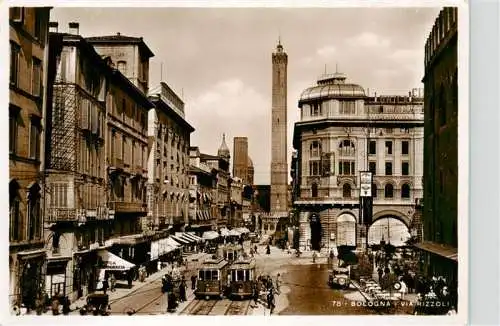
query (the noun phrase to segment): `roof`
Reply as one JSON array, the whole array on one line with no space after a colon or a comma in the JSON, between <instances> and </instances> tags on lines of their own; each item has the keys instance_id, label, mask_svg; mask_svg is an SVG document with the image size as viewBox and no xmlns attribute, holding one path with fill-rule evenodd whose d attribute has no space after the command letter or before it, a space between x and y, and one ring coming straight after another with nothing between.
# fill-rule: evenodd
<instances>
[{"instance_id":1,"label":"roof","mask_svg":"<svg viewBox=\"0 0 500 326\"><path fill-rule=\"evenodd\" d=\"M449 245L428 241L424 241L424 242L416 244L415 245L416 248L429 252L454 261L458 261L458 249L455 247Z\"/></svg>"},{"instance_id":2,"label":"roof","mask_svg":"<svg viewBox=\"0 0 500 326\"><path fill-rule=\"evenodd\" d=\"M218 156L208 154L200 153L200 159L203 160L218 160L221 158Z\"/></svg>"},{"instance_id":3,"label":"roof","mask_svg":"<svg viewBox=\"0 0 500 326\"><path fill-rule=\"evenodd\" d=\"M256 264L256 263L255 259L249 258L251 259L246 259L236 260L231 264L230 269L238 269L242 268L246 269L255 268Z\"/></svg>"},{"instance_id":4,"label":"roof","mask_svg":"<svg viewBox=\"0 0 500 326\"><path fill-rule=\"evenodd\" d=\"M145 43L142 37L134 37L122 35L119 32L115 35L103 36L87 37L86 40L94 44L98 43L103 44L108 44L112 43L117 44L138 44L141 50L145 56L149 58L154 56L154 54L151 50Z\"/></svg>"},{"instance_id":5,"label":"roof","mask_svg":"<svg viewBox=\"0 0 500 326\"><path fill-rule=\"evenodd\" d=\"M200 268L219 268L223 267L229 263L224 259L225 258L219 257L217 258L210 258L204 261L202 267Z\"/></svg>"},{"instance_id":6,"label":"roof","mask_svg":"<svg viewBox=\"0 0 500 326\"><path fill-rule=\"evenodd\" d=\"M348 98L365 98L365 91L360 85L349 83L345 83L346 75L338 72L333 74L326 74L320 77L317 82L317 85L308 88L303 91L300 97L299 104L304 101L308 101L320 99L337 98L347 97Z\"/></svg>"},{"instance_id":7,"label":"roof","mask_svg":"<svg viewBox=\"0 0 500 326\"><path fill-rule=\"evenodd\" d=\"M223 137L222 142L218 150L218 155L221 156L230 156L230 151L226 143L225 138L225 134L223 134Z\"/></svg>"}]
</instances>

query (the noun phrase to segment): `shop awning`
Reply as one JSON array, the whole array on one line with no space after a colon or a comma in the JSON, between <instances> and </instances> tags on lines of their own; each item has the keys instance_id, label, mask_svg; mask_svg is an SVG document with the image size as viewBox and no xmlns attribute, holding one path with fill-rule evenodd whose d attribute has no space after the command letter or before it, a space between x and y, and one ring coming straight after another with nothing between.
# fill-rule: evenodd
<instances>
[{"instance_id":1,"label":"shop awning","mask_svg":"<svg viewBox=\"0 0 500 326\"><path fill-rule=\"evenodd\" d=\"M166 241L167 245L171 246L175 248L179 247L182 245L176 241L171 237L168 237Z\"/></svg>"},{"instance_id":2,"label":"shop awning","mask_svg":"<svg viewBox=\"0 0 500 326\"><path fill-rule=\"evenodd\" d=\"M241 236L241 233L235 229L231 229L229 232L229 236Z\"/></svg>"},{"instance_id":3,"label":"shop awning","mask_svg":"<svg viewBox=\"0 0 500 326\"><path fill-rule=\"evenodd\" d=\"M185 233L194 239L199 242L203 241L203 238L200 237L192 233Z\"/></svg>"},{"instance_id":4,"label":"shop awning","mask_svg":"<svg viewBox=\"0 0 500 326\"><path fill-rule=\"evenodd\" d=\"M207 240L211 240L215 239L219 237L219 234L217 232L213 231L207 231L203 233L202 238Z\"/></svg>"},{"instance_id":5,"label":"shop awning","mask_svg":"<svg viewBox=\"0 0 500 326\"><path fill-rule=\"evenodd\" d=\"M136 266L134 265L136 264L131 263L112 253L106 250L100 250L96 252L98 253L98 255L102 260L103 265L103 269L110 270L121 271L128 270Z\"/></svg>"},{"instance_id":6,"label":"shop awning","mask_svg":"<svg viewBox=\"0 0 500 326\"><path fill-rule=\"evenodd\" d=\"M175 237L187 242L190 243L196 242L197 241L187 236L186 233L180 233L180 232L175 234Z\"/></svg>"},{"instance_id":7,"label":"shop awning","mask_svg":"<svg viewBox=\"0 0 500 326\"><path fill-rule=\"evenodd\" d=\"M195 242L199 242L201 239L189 233L183 233L183 235L186 239L190 239Z\"/></svg>"},{"instance_id":8,"label":"shop awning","mask_svg":"<svg viewBox=\"0 0 500 326\"><path fill-rule=\"evenodd\" d=\"M221 228L220 230L220 234L223 236L228 236L230 235L230 231L226 228Z\"/></svg>"},{"instance_id":9,"label":"shop awning","mask_svg":"<svg viewBox=\"0 0 500 326\"><path fill-rule=\"evenodd\" d=\"M235 229L237 231L241 234L251 233L250 232L246 227L240 227Z\"/></svg>"},{"instance_id":10,"label":"shop awning","mask_svg":"<svg viewBox=\"0 0 500 326\"><path fill-rule=\"evenodd\" d=\"M184 239L179 236L180 237L175 236L171 236L171 238L172 238L176 241L182 244L190 244L190 241Z\"/></svg>"},{"instance_id":11,"label":"shop awning","mask_svg":"<svg viewBox=\"0 0 500 326\"><path fill-rule=\"evenodd\" d=\"M415 245L416 248L438 255L451 260L459 262L458 261L458 249L454 247L427 241L428 242L424 242L416 244Z\"/></svg>"},{"instance_id":12,"label":"shop awning","mask_svg":"<svg viewBox=\"0 0 500 326\"><path fill-rule=\"evenodd\" d=\"M204 211L197 211L197 220L202 220L203 218L203 214L202 216L203 212Z\"/></svg>"}]
</instances>

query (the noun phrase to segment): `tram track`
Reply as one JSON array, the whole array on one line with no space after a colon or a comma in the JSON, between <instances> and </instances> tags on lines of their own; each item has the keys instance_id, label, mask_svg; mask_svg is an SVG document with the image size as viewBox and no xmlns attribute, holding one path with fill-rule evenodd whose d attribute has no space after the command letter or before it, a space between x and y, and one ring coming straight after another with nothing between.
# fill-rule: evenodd
<instances>
[{"instance_id":1,"label":"tram track","mask_svg":"<svg viewBox=\"0 0 500 326\"><path fill-rule=\"evenodd\" d=\"M195 299L179 314L182 315L209 315L211 311L214 307L217 304L218 300L203 300Z\"/></svg>"},{"instance_id":2,"label":"tram track","mask_svg":"<svg viewBox=\"0 0 500 326\"><path fill-rule=\"evenodd\" d=\"M251 300L246 300L242 301L232 301L228 307L224 315L232 315L230 316L237 315L247 315L250 306Z\"/></svg>"}]
</instances>

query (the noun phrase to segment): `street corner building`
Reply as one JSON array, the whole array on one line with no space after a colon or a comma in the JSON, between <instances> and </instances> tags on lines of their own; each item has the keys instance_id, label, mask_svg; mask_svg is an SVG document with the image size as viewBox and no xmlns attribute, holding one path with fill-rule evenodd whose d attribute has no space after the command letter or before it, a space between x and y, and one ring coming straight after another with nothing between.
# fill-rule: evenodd
<instances>
[{"instance_id":1,"label":"street corner building","mask_svg":"<svg viewBox=\"0 0 500 326\"><path fill-rule=\"evenodd\" d=\"M9 242L9 304L17 309L22 306L34 310L36 298L45 285L46 253L44 248L42 199L44 190L43 185L43 166L41 142L43 135L43 121L45 108L46 86L46 71L48 27L50 8L43 7L33 8L9 7L10 70L9 75Z\"/></svg>"},{"instance_id":2,"label":"street corner building","mask_svg":"<svg viewBox=\"0 0 500 326\"><path fill-rule=\"evenodd\" d=\"M414 234L421 233L419 205L423 196L422 180L423 172L423 128L424 122L422 89L413 89L405 96L367 94L362 86L346 82L347 76L339 72L320 76L316 85L303 90L299 100L300 120L295 123L293 139L294 155L292 159L291 174L293 178L293 205L298 214L300 241L301 248L317 250L339 246L364 247L373 223L382 218L392 218L400 221ZM373 202L371 220L364 221L367 227L360 225L360 171L369 171L372 175L372 197Z\"/></svg>"},{"instance_id":3,"label":"street corner building","mask_svg":"<svg viewBox=\"0 0 500 326\"><path fill-rule=\"evenodd\" d=\"M458 226L460 222L458 215L458 73L457 46L458 32L457 28L458 8L454 7L447 7L442 10L436 19L425 45L425 75L423 79L425 93L424 104L425 109L424 144L424 182L425 186L423 211L424 241L416 245L423 253L422 263L427 275L441 275L447 278L452 284L458 282Z\"/></svg>"}]
</instances>

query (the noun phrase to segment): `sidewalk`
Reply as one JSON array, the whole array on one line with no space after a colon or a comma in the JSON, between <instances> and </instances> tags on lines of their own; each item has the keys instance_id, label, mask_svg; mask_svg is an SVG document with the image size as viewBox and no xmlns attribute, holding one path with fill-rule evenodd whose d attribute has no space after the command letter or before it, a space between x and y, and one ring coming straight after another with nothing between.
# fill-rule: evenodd
<instances>
[{"instance_id":1,"label":"sidewalk","mask_svg":"<svg viewBox=\"0 0 500 326\"><path fill-rule=\"evenodd\" d=\"M116 288L113 292L109 290L106 292L109 296L109 304L111 305L115 302L126 296L129 296L138 291L145 286L152 283L161 278L171 270L164 268L148 276L144 282L136 281L132 281L132 288ZM186 280L188 280L193 272L196 273L196 269L192 268L201 263L209 254L205 253L196 253L188 256L186 258L188 262L187 266L181 266L179 270L183 274L187 272L186 276ZM71 311L69 315L78 315L80 310L86 303L87 298L84 296L73 302L70 306ZM187 290L188 296L191 296L192 292L189 280ZM53 315L50 309L44 315ZM102 293L102 291L96 291L96 293ZM117 281L121 284L124 281Z\"/></svg>"}]
</instances>

